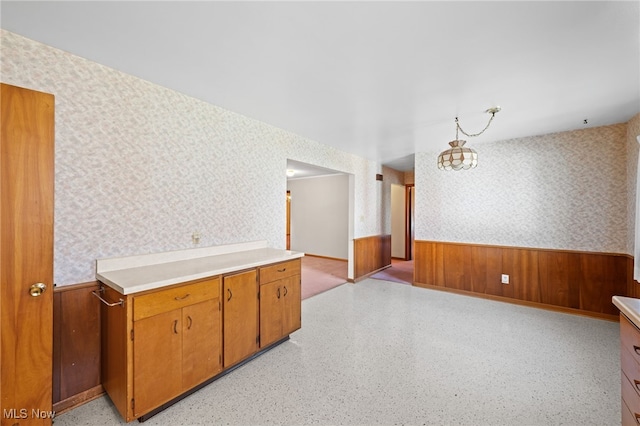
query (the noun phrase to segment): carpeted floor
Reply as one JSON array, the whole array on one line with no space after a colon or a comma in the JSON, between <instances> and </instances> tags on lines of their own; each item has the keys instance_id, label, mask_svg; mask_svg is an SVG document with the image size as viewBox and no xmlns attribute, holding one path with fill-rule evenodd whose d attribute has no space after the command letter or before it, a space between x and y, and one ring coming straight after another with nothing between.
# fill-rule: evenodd
<instances>
[{"instance_id":1,"label":"carpeted floor","mask_svg":"<svg viewBox=\"0 0 640 426\"><path fill-rule=\"evenodd\" d=\"M307 255L302 258L301 297L303 300L336 287L347 282L347 261L317 257Z\"/></svg>"},{"instance_id":2,"label":"carpeted floor","mask_svg":"<svg viewBox=\"0 0 640 426\"><path fill-rule=\"evenodd\" d=\"M381 271L371 276L370 278L395 282L410 285L413 283L414 262L413 260L408 261L392 259L392 266Z\"/></svg>"}]
</instances>

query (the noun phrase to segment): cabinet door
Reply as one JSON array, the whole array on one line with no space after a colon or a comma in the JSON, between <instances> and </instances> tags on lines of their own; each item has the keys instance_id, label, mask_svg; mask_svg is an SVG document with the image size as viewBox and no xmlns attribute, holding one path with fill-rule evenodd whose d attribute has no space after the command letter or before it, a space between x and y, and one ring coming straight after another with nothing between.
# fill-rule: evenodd
<instances>
[{"instance_id":1,"label":"cabinet door","mask_svg":"<svg viewBox=\"0 0 640 426\"><path fill-rule=\"evenodd\" d=\"M283 337L282 318L282 311L284 303L282 285L282 281L280 280L265 284L260 286L260 346L265 347Z\"/></svg>"},{"instance_id":2,"label":"cabinet door","mask_svg":"<svg viewBox=\"0 0 640 426\"><path fill-rule=\"evenodd\" d=\"M301 275L296 275L283 279L282 282L283 305L282 313L282 335L285 336L301 328Z\"/></svg>"},{"instance_id":3,"label":"cabinet door","mask_svg":"<svg viewBox=\"0 0 640 426\"><path fill-rule=\"evenodd\" d=\"M258 322L257 279L256 270L246 272L224 277L223 306L224 365L225 368L234 364L248 357L257 351Z\"/></svg>"},{"instance_id":4,"label":"cabinet door","mask_svg":"<svg viewBox=\"0 0 640 426\"><path fill-rule=\"evenodd\" d=\"M185 307L182 311L183 337L182 344L182 374L182 386L185 391L212 377L222 369L221 356L222 342L221 315L218 298Z\"/></svg>"},{"instance_id":5,"label":"cabinet door","mask_svg":"<svg viewBox=\"0 0 640 426\"><path fill-rule=\"evenodd\" d=\"M134 322L133 359L134 357L133 374L134 415L138 417L179 395L182 390L182 309L177 309L168 312L150 317Z\"/></svg>"}]
</instances>

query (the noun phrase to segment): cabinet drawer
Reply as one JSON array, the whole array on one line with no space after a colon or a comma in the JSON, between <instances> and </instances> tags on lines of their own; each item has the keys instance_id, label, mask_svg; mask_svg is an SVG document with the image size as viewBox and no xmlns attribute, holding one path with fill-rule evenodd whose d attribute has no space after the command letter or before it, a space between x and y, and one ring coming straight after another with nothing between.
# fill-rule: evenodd
<instances>
[{"instance_id":1,"label":"cabinet drawer","mask_svg":"<svg viewBox=\"0 0 640 426\"><path fill-rule=\"evenodd\" d=\"M630 353L626 347L622 346L621 349L621 369L624 374L628 379L634 388L635 392L638 394L638 398L640 398L640 365L633 355Z\"/></svg>"},{"instance_id":2,"label":"cabinet drawer","mask_svg":"<svg viewBox=\"0 0 640 426\"><path fill-rule=\"evenodd\" d=\"M632 413L624 401L621 401L621 408L622 426L636 426L640 425L640 414L637 416Z\"/></svg>"},{"instance_id":3,"label":"cabinet drawer","mask_svg":"<svg viewBox=\"0 0 640 426\"><path fill-rule=\"evenodd\" d=\"M284 262L264 267L259 268L260 274L260 284L264 284L287 277L301 274L301 263L300 259Z\"/></svg>"},{"instance_id":4,"label":"cabinet drawer","mask_svg":"<svg viewBox=\"0 0 640 426\"><path fill-rule=\"evenodd\" d=\"M621 390L623 403L626 404L629 409L634 416L634 418L636 414L640 415L640 398L635 390L633 385L623 372L621 375Z\"/></svg>"},{"instance_id":5,"label":"cabinet drawer","mask_svg":"<svg viewBox=\"0 0 640 426\"><path fill-rule=\"evenodd\" d=\"M190 284L183 285L134 297L133 304L133 321L166 312L211 299L219 298L220 292L220 277Z\"/></svg>"},{"instance_id":6,"label":"cabinet drawer","mask_svg":"<svg viewBox=\"0 0 640 426\"><path fill-rule=\"evenodd\" d=\"M621 346L626 348L636 361L640 363L640 332L624 315L620 315L620 332Z\"/></svg>"}]
</instances>

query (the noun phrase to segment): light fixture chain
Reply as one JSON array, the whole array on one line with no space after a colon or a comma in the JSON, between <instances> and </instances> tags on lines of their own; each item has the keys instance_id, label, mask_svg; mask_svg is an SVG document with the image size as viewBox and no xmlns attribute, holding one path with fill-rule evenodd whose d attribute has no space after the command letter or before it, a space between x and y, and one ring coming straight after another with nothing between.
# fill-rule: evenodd
<instances>
[{"instance_id":1,"label":"light fixture chain","mask_svg":"<svg viewBox=\"0 0 640 426\"><path fill-rule=\"evenodd\" d=\"M475 137L480 135L486 131L490 125L495 115L495 112L492 112L489 120L487 124L484 129L483 129L479 132L474 134L470 134L464 131L460 126L458 122L458 118L456 116L456 127L457 125L456 132L456 139L458 139L457 134L458 129L459 129L461 133L462 133L468 137Z\"/></svg>"}]
</instances>

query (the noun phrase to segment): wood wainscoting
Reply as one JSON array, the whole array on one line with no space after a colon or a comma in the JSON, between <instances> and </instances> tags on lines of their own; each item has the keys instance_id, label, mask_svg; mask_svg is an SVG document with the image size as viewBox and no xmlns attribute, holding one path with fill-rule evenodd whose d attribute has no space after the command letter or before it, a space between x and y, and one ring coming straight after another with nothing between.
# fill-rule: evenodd
<instances>
[{"instance_id":1,"label":"wood wainscoting","mask_svg":"<svg viewBox=\"0 0 640 426\"><path fill-rule=\"evenodd\" d=\"M53 349L53 410L60 414L99 396L104 392L101 383L101 369L100 302L91 292L99 289L99 284L95 282L58 287L54 291L54 299L53 320L54 324Z\"/></svg>"},{"instance_id":2,"label":"wood wainscoting","mask_svg":"<svg viewBox=\"0 0 640 426\"><path fill-rule=\"evenodd\" d=\"M439 288L460 292L476 294L580 311L586 314L613 319L617 318L618 310L612 303L612 295L624 295L638 298L640 285L633 280L633 258L629 255L483 245L426 241L415 241L415 254L414 285L431 288ZM501 274L509 274L509 284L501 284Z\"/></svg>"},{"instance_id":3,"label":"wood wainscoting","mask_svg":"<svg viewBox=\"0 0 640 426\"><path fill-rule=\"evenodd\" d=\"M374 273L391 265L391 235L376 235L372 236L354 239L354 281L361 280Z\"/></svg>"}]
</instances>

